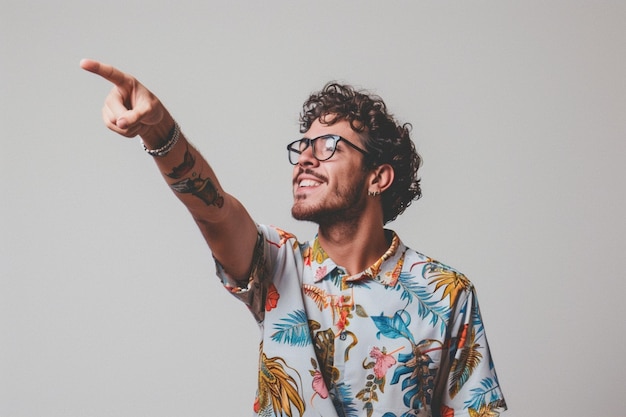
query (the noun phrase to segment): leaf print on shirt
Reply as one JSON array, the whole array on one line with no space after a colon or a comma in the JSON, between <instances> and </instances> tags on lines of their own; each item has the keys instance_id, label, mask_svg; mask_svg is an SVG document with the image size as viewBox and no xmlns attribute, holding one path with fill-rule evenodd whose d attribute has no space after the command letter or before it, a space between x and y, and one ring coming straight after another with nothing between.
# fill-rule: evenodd
<instances>
[{"instance_id":1,"label":"leaf print on shirt","mask_svg":"<svg viewBox=\"0 0 626 417\"><path fill-rule=\"evenodd\" d=\"M462 274L452 269L437 263L431 263L426 265L423 270L423 274L424 278L429 279L429 284L436 283L434 293L443 286L444 290L440 300L442 300L449 296L449 303L450 307L454 306L460 292L464 291L471 287L470 281Z\"/></svg>"},{"instance_id":2,"label":"leaf print on shirt","mask_svg":"<svg viewBox=\"0 0 626 417\"><path fill-rule=\"evenodd\" d=\"M411 353L399 354L397 359L398 365L395 370L390 384L398 384L402 378L402 386L405 393L403 399L405 406L415 409L419 409L431 403L431 395L434 389L434 381L438 369L431 366L434 362L429 354L430 352L442 350L441 341L426 339L416 344L409 329L410 317L407 313L396 312L392 318L383 315L371 317L379 330L378 337L382 336L393 339L403 338L409 341L411 345Z\"/></svg>"},{"instance_id":3,"label":"leaf print on shirt","mask_svg":"<svg viewBox=\"0 0 626 417\"><path fill-rule=\"evenodd\" d=\"M500 413L493 410L498 406L482 405L478 410L471 408L469 410L469 416L472 417L497 417L501 414Z\"/></svg>"},{"instance_id":4,"label":"leaf print on shirt","mask_svg":"<svg viewBox=\"0 0 626 417\"><path fill-rule=\"evenodd\" d=\"M403 399L405 406L415 409L419 409L431 404L435 381L438 370L430 354L432 352L442 350L442 345L440 341L427 339L417 344L412 344L412 353L398 355L398 365L394 372L393 378L390 384L397 384L403 377L402 386L405 393Z\"/></svg>"},{"instance_id":5,"label":"leaf print on shirt","mask_svg":"<svg viewBox=\"0 0 626 417\"><path fill-rule=\"evenodd\" d=\"M472 389L471 392L475 395L464 404L468 409L470 416L477 417L486 417L497 416L500 414L493 410L506 406L504 400L500 397L497 389L499 385L497 379L493 378L484 378L481 382L481 387Z\"/></svg>"},{"instance_id":6,"label":"leaf print on shirt","mask_svg":"<svg viewBox=\"0 0 626 417\"><path fill-rule=\"evenodd\" d=\"M305 408L305 404L298 389L298 384L296 380L285 371L286 367L296 374L301 384L301 379L296 370L289 367L282 358L277 357L271 358L267 358L265 354L261 352L259 371L259 390L255 404L255 409L258 409L259 415L282 415L293 416L293 406L298 411L300 416L304 415Z\"/></svg>"},{"instance_id":7,"label":"leaf print on shirt","mask_svg":"<svg viewBox=\"0 0 626 417\"><path fill-rule=\"evenodd\" d=\"M451 398L454 398L479 364L482 358L482 354L478 350L481 346L475 342L475 332L472 328L470 339L466 346L459 346L461 352L460 356L453 361L451 368L451 373L449 391ZM459 341L464 343L465 341L467 330L467 326L465 326Z\"/></svg>"},{"instance_id":8,"label":"leaf print on shirt","mask_svg":"<svg viewBox=\"0 0 626 417\"><path fill-rule=\"evenodd\" d=\"M327 259L328 259L328 255L327 254L321 246L319 242L319 239L315 238L312 249L312 258L316 263L321 264Z\"/></svg>"},{"instance_id":9,"label":"leaf print on shirt","mask_svg":"<svg viewBox=\"0 0 626 417\"><path fill-rule=\"evenodd\" d=\"M327 293L325 290L314 285L307 284L303 284L303 294L310 298L321 311L330 307L332 315L332 319L338 333L340 333L346 329L352 316L352 310L354 309L353 292L352 290L351 295L335 295Z\"/></svg>"},{"instance_id":10,"label":"leaf print on shirt","mask_svg":"<svg viewBox=\"0 0 626 417\"><path fill-rule=\"evenodd\" d=\"M325 290L314 285L307 284L303 284L302 288L303 294L313 300L313 301L321 312L325 308L327 308L329 304L327 299L329 298Z\"/></svg>"},{"instance_id":11,"label":"leaf print on shirt","mask_svg":"<svg viewBox=\"0 0 626 417\"><path fill-rule=\"evenodd\" d=\"M424 319L430 316L430 324L433 326L439 325L442 336L445 335L446 325L448 321L451 310L448 306L444 305L434 297L432 291L425 286L420 285L415 279L415 276L409 273L402 272L399 277L396 290L402 291L401 299L407 300L407 306L413 302L417 302L417 310L418 316Z\"/></svg>"},{"instance_id":12,"label":"leaf print on shirt","mask_svg":"<svg viewBox=\"0 0 626 417\"><path fill-rule=\"evenodd\" d=\"M281 321L274 326L275 333L271 335L272 340L279 343L284 343L293 346L304 346L310 344L311 342L307 316L304 310L297 310L288 314L288 317L281 318Z\"/></svg>"},{"instance_id":13,"label":"leaf print on shirt","mask_svg":"<svg viewBox=\"0 0 626 417\"><path fill-rule=\"evenodd\" d=\"M412 343L414 343L413 336L408 327L410 323L410 316L404 312L397 312L391 317L382 315L378 316L373 316L371 317L379 331L377 335L378 339L382 335L392 339L403 338L408 340ZM405 313L406 321L402 317L401 313Z\"/></svg>"}]
</instances>

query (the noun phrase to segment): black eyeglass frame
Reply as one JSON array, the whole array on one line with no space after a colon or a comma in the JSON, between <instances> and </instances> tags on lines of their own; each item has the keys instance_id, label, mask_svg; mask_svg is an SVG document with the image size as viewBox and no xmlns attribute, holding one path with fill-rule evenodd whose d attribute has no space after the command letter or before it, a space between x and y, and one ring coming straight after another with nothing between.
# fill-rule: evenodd
<instances>
[{"instance_id":1,"label":"black eyeglass frame","mask_svg":"<svg viewBox=\"0 0 626 417\"><path fill-rule=\"evenodd\" d=\"M342 141L347 143L351 147L366 156L370 156L368 152L362 149L348 140L341 136L332 134L328 134L309 139L311 138L302 138L294 141L287 145L288 157L290 164L297 165L298 163L299 156L311 146L313 156L319 161L321 162L329 160L335 153L337 148L337 144ZM333 139L333 147L332 151L328 157L321 159L315 153L315 147L314 142L320 139ZM292 159L292 153L299 155L295 162ZM306 144L303 149L298 146L296 149L295 145L301 144L303 142Z\"/></svg>"}]
</instances>

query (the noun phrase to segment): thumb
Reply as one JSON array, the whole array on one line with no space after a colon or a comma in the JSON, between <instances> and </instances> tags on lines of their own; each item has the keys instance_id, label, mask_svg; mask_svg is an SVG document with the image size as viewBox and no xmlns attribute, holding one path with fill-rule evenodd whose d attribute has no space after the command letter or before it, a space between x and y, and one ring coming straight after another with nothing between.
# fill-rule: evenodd
<instances>
[{"instance_id":1,"label":"thumb","mask_svg":"<svg viewBox=\"0 0 626 417\"><path fill-rule=\"evenodd\" d=\"M121 129L127 130L135 126L139 122L140 118L136 111L137 110L128 110L122 114L117 118L116 125Z\"/></svg>"},{"instance_id":2,"label":"thumb","mask_svg":"<svg viewBox=\"0 0 626 417\"><path fill-rule=\"evenodd\" d=\"M140 124L151 124L155 123L149 119L153 119L155 115L151 113L155 113L154 109L149 105L145 103L139 103L134 107L120 114L116 122L117 126L122 129L129 129L135 127Z\"/></svg>"},{"instance_id":3,"label":"thumb","mask_svg":"<svg viewBox=\"0 0 626 417\"><path fill-rule=\"evenodd\" d=\"M128 129L134 127L138 127L139 124L144 125L154 125L160 122L163 117L164 111L158 100L140 100L133 108L121 113L116 122L117 126L123 129Z\"/></svg>"}]
</instances>

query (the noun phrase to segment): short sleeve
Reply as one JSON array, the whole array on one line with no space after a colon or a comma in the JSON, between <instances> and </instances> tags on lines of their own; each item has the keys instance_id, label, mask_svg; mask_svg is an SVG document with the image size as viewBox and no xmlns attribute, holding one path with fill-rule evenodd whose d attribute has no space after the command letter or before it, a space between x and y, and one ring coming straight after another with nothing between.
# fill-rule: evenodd
<instances>
[{"instance_id":1,"label":"short sleeve","mask_svg":"<svg viewBox=\"0 0 626 417\"><path fill-rule=\"evenodd\" d=\"M447 372L447 388L443 396L441 411L441 416L498 416L500 412L505 411L507 407L497 376L491 355L476 295L475 288L471 287L464 293L465 297L460 297L456 317L452 318L452 328L456 330L450 341L450 364L449 369L441 371Z\"/></svg>"},{"instance_id":2,"label":"short sleeve","mask_svg":"<svg viewBox=\"0 0 626 417\"><path fill-rule=\"evenodd\" d=\"M217 274L223 285L231 294L247 305L249 309L259 324L263 322L265 313L267 294L278 275L277 269L283 270L284 259L295 257L294 249L297 245L295 236L275 227L263 225L257 225L258 235L250 267L249 277L247 282L238 281L229 276L220 263L215 259Z\"/></svg>"}]
</instances>

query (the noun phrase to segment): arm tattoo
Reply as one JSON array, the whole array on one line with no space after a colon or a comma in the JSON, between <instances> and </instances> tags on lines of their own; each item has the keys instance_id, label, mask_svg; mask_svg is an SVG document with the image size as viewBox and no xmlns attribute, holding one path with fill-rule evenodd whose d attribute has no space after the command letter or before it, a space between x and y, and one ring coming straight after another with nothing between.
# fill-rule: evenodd
<instances>
[{"instance_id":1,"label":"arm tattoo","mask_svg":"<svg viewBox=\"0 0 626 417\"><path fill-rule=\"evenodd\" d=\"M190 193L203 201L208 205L214 205L219 208L223 207L224 201L224 197L220 194L215 186L209 178L203 179L199 176L194 178L187 178L181 181L171 184L170 187L175 191L181 193Z\"/></svg>"},{"instance_id":2,"label":"arm tattoo","mask_svg":"<svg viewBox=\"0 0 626 417\"><path fill-rule=\"evenodd\" d=\"M169 177L173 179L179 179L181 178L191 171L195 163L195 159L189 150L189 147L187 146L184 156L183 162L179 165L173 168L172 172L165 174Z\"/></svg>"}]
</instances>

